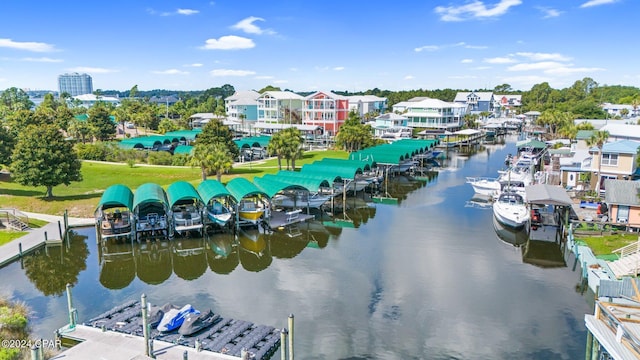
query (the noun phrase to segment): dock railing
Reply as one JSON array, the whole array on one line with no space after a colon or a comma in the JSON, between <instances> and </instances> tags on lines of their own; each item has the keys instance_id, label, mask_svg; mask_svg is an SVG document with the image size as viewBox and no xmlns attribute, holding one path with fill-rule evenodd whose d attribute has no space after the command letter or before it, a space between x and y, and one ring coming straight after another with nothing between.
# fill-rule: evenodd
<instances>
[{"instance_id":1,"label":"dock railing","mask_svg":"<svg viewBox=\"0 0 640 360\"><path fill-rule=\"evenodd\" d=\"M613 250L612 253L617 254L618 254L620 258L621 258L640 252L640 236L639 236L637 241L628 245L625 246L618 249Z\"/></svg>"},{"instance_id":2,"label":"dock railing","mask_svg":"<svg viewBox=\"0 0 640 360\"><path fill-rule=\"evenodd\" d=\"M640 340L628 327L634 326L633 324L637 322L637 320L627 319L619 319L613 312L609 310L610 303L596 302L596 317L606 325L616 336L616 340L623 343L630 350L635 353L636 356L640 357Z\"/></svg>"},{"instance_id":3,"label":"dock railing","mask_svg":"<svg viewBox=\"0 0 640 360\"><path fill-rule=\"evenodd\" d=\"M18 210L13 208L0 208L0 217L5 220L5 225L20 231L24 230L24 227L28 227L29 221L29 217L25 214ZM24 226L19 226L23 224Z\"/></svg>"}]
</instances>

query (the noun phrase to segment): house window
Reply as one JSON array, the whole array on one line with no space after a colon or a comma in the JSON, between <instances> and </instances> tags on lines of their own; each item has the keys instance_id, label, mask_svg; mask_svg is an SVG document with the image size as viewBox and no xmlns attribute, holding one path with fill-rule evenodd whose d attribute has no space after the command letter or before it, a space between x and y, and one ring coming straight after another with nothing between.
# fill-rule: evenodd
<instances>
[{"instance_id":1,"label":"house window","mask_svg":"<svg viewBox=\"0 0 640 360\"><path fill-rule=\"evenodd\" d=\"M618 164L618 154L615 154L606 153L602 154L602 165L607 166L617 166Z\"/></svg>"},{"instance_id":2,"label":"house window","mask_svg":"<svg viewBox=\"0 0 640 360\"><path fill-rule=\"evenodd\" d=\"M615 220L619 223L627 223L629 219L629 213L630 207L626 205L618 205L617 219Z\"/></svg>"}]
</instances>

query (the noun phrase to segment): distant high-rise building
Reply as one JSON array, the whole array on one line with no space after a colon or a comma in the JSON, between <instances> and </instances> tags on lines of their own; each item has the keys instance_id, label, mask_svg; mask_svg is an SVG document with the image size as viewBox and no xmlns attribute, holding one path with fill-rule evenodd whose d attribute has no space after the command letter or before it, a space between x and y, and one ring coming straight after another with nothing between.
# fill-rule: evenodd
<instances>
[{"instance_id":1,"label":"distant high-rise building","mask_svg":"<svg viewBox=\"0 0 640 360\"><path fill-rule=\"evenodd\" d=\"M58 79L59 91L60 95L66 92L72 96L74 96L93 93L93 89L92 80L91 76L85 73L81 74L77 73L66 73L68 74L59 75Z\"/></svg>"}]
</instances>

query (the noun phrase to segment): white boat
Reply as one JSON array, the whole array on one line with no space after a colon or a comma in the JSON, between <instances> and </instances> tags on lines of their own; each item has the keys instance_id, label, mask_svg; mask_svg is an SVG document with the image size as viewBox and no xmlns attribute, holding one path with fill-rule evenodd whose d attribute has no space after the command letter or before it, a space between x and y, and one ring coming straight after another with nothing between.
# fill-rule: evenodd
<instances>
[{"instance_id":1,"label":"white boat","mask_svg":"<svg viewBox=\"0 0 640 360\"><path fill-rule=\"evenodd\" d=\"M500 191L501 187L500 183L499 178L482 177L467 177L466 182L472 186L476 194L487 196L492 196Z\"/></svg>"},{"instance_id":2,"label":"white boat","mask_svg":"<svg viewBox=\"0 0 640 360\"><path fill-rule=\"evenodd\" d=\"M499 176L495 178L487 177L466 177L466 183L469 183L477 194L496 197L500 194L509 183L521 185L522 189L526 186L530 185L532 181L529 171L516 168L511 168L505 171L499 171Z\"/></svg>"},{"instance_id":3,"label":"white boat","mask_svg":"<svg viewBox=\"0 0 640 360\"><path fill-rule=\"evenodd\" d=\"M174 229L177 233L182 234L191 231L201 232L203 225L201 204L193 205L195 204L186 204L174 206L172 210L174 226Z\"/></svg>"},{"instance_id":4,"label":"white boat","mask_svg":"<svg viewBox=\"0 0 640 360\"><path fill-rule=\"evenodd\" d=\"M232 217L232 213L230 209L226 206L217 200L213 200L207 207L207 217L216 224L220 226L224 226L228 224Z\"/></svg>"},{"instance_id":5,"label":"white boat","mask_svg":"<svg viewBox=\"0 0 640 360\"><path fill-rule=\"evenodd\" d=\"M328 195L323 195L318 193L314 193L296 192L297 193L283 194L279 194L275 195L272 199L272 203L276 206L287 208L296 208L305 207L318 208L332 198Z\"/></svg>"},{"instance_id":6,"label":"white boat","mask_svg":"<svg viewBox=\"0 0 640 360\"><path fill-rule=\"evenodd\" d=\"M502 192L493 205L493 212L495 219L503 225L516 229L524 227L530 220L530 213L523 198L520 194L513 192Z\"/></svg>"}]
</instances>

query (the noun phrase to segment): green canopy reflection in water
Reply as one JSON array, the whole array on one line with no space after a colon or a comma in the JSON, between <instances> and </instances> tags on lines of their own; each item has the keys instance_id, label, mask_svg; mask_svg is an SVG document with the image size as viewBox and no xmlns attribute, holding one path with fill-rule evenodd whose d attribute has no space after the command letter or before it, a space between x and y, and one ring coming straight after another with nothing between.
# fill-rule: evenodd
<instances>
[{"instance_id":1,"label":"green canopy reflection in water","mask_svg":"<svg viewBox=\"0 0 640 360\"><path fill-rule=\"evenodd\" d=\"M186 280L193 280L198 278L204 274L207 268L207 262L205 248L205 240L201 238L193 238L191 239L178 239L174 240L172 245L173 271L179 278Z\"/></svg>"},{"instance_id":2,"label":"green canopy reflection in water","mask_svg":"<svg viewBox=\"0 0 640 360\"><path fill-rule=\"evenodd\" d=\"M237 268L239 261L239 256L237 248L234 244L235 240L232 234L217 234L206 239L207 245L207 260L210 270L218 274L228 274Z\"/></svg>"},{"instance_id":3,"label":"green canopy reflection in water","mask_svg":"<svg viewBox=\"0 0 640 360\"><path fill-rule=\"evenodd\" d=\"M134 245L128 242L104 241L99 245L100 269L100 274L99 281L105 288L115 290L127 287L136 277L136 264L134 254Z\"/></svg>"},{"instance_id":4,"label":"green canopy reflection in water","mask_svg":"<svg viewBox=\"0 0 640 360\"><path fill-rule=\"evenodd\" d=\"M169 241L154 241L150 242L145 242L140 244L137 254L137 275L139 279L148 284L153 285L157 285L162 283L169 279L172 273L173 266L172 265L171 246Z\"/></svg>"}]
</instances>

